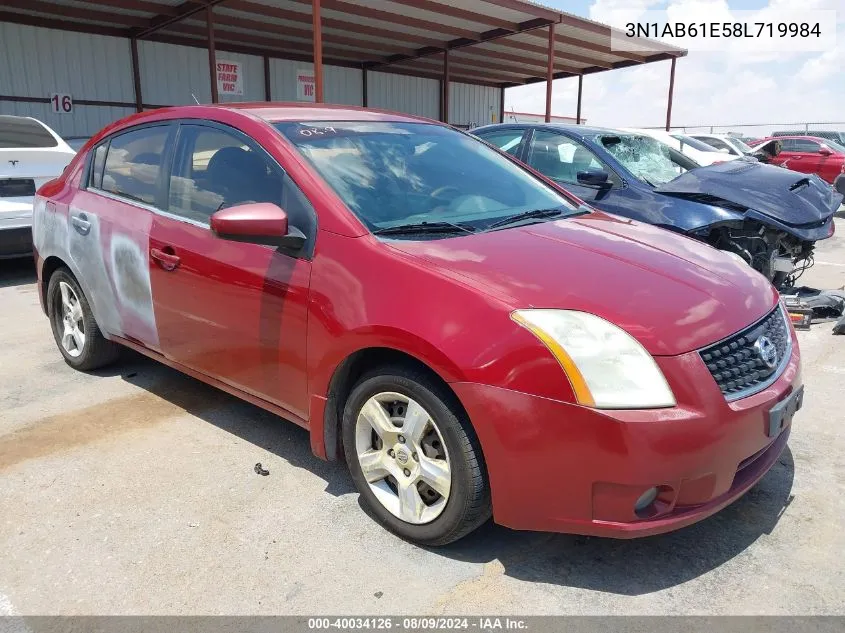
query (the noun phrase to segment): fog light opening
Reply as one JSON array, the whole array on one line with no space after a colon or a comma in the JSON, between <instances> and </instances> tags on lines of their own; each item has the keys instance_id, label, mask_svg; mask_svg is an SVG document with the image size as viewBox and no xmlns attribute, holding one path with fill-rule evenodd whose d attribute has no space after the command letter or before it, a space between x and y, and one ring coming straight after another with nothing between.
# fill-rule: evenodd
<instances>
[{"instance_id":1,"label":"fog light opening","mask_svg":"<svg viewBox=\"0 0 845 633\"><path fill-rule=\"evenodd\" d=\"M634 505L634 511L637 516L641 518L644 518L651 514L652 506L657 498L658 494L658 487L652 487L647 490L639 497Z\"/></svg>"}]
</instances>

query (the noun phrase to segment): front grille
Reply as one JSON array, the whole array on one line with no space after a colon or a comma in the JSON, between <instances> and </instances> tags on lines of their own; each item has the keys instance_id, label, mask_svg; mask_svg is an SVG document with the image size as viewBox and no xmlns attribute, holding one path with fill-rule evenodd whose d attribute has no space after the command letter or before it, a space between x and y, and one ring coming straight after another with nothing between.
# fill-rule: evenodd
<instances>
[{"instance_id":1,"label":"front grille","mask_svg":"<svg viewBox=\"0 0 845 633\"><path fill-rule=\"evenodd\" d=\"M36 191L35 184L33 179L0 179L0 197L21 197L34 196Z\"/></svg>"},{"instance_id":2,"label":"front grille","mask_svg":"<svg viewBox=\"0 0 845 633\"><path fill-rule=\"evenodd\" d=\"M758 322L734 335L699 352L700 356L726 398L731 400L750 395L766 387L783 368L784 361L791 351L791 338L781 306L777 306L771 313ZM769 367L764 360L757 343L764 335L772 342L777 352L775 367Z\"/></svg>"}]
</instances>

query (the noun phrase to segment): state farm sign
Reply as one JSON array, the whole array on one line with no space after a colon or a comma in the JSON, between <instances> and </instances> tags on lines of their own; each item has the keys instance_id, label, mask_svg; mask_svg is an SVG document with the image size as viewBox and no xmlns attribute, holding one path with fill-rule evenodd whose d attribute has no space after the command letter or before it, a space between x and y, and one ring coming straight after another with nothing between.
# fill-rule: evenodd
<instances>
[{"instance_id":1,"label":"state farm sign","mask_svg":"<svg viewBox=\"0 0 845 633\"><path fill-rule=\"evenodd\" d=\"M230 61L219 60L216 64L216 68L217 88L220 95L243 95L243 72L241 63Z\"/></svg>"}]
</instances>

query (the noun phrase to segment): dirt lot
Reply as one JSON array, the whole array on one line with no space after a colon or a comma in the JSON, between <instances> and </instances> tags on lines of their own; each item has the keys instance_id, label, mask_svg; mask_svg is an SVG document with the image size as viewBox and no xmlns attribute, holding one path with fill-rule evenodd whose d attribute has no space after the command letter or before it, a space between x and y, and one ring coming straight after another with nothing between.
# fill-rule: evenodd
<instances>
[{"instance_id":1,"label":"dirt lot","mask_svg":"<svg viewBox=\"0 0 845 633\"><path fill-rule=\"evenodd\" d=\"M677 533L632 542L513 531L491 525L453 546L431 551L409 545L377 527L361 509L343 465L323 463L311 455L306 431L128 351L118 365L92 376L75 372L62 362L38 305L31 262L0 262L0 609L0 614L450 614L469 613L558 614L845 614L845 431L845 337L832 337L828 323L799 334L807 393L804 409L797 416L789 446L774 469L748 495L718 515ZM824 245L804 281L823 288L845 285L845 237L835 237ZM271 471L265 478L252 471L258 461Z\"/></svg>"}]
</instances>

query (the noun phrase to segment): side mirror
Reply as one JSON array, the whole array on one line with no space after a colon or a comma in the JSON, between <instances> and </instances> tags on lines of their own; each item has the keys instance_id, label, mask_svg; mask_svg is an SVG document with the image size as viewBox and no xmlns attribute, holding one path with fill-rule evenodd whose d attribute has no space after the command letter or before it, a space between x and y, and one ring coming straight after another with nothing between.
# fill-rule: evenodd
<instances>
[{"instance_id":1,"label":"side mirror","mask_svg":"<svg viewBox=\"0 0 845 633\"><path fill-rule=\"evenodd\" d=\"M722 153L730 154L730 150L727 148L720 148L716 151L718 151Z\"/></svg>"},{"instance_id":2,"label":"side mirror","mask_svg":"<svg viewBox=\"0 0 845 633\"><path fill-rule=\"evenodd\" d=\"M584 185L598 186L606 184L609 178L609 174L605 171L600 169L589 169L577 172L577 182Z\"/></svg>"},{"instance_id":3,"label":"side mirror","mask_svg":"<svg viewBox=\"0 0 845 633\"><path fill-rule=\"evenodd\" d=\"M212 232L222 239L281 247L295 251L300 250L306 241L306 236L294 227L290 227L286 212L273 203L249 203L231 207L218 211L211 216L210 223Z\"/></svg>"},{"instance_id":4,"label":"side mirror","mask_svg":"<svg viewBox=\"0 0 845 633\"><path fill-rule=\"evenodd\" d=\"M819 154L825 156L829 156L833 154L832 150L828 147L825 145L821 145L818 151Z\"/></svg>"}]
</instances>

